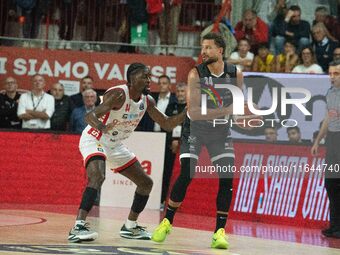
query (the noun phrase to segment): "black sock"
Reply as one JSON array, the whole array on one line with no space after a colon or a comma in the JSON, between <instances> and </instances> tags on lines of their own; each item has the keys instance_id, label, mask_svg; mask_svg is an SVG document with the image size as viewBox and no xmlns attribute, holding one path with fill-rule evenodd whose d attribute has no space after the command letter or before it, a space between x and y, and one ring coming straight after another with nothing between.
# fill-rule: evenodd
<instances>
[{"instance_id":1,"label":"black sock","mask_svg":"<svg viewBox=\"0 0 340 255\"><path fill-rule=\"evenodd\" d=\"M173 222L174 217L177 209L177 207L173 207L169 205L168 206L166 211L166 215L165 218L167 218L170 222L171 225Z\"/></svg>"},{"instance_id":2,"label":"black sock","mask_svg":"<svg viewBox=\"0 0 340 255\"><path fill-rule=\"evenodd\" d=\"M228 214L227 216L227 214L223 214L217 213L216 220L216 224L215 233L219 230L217 229L224 228L226 224Z\"/></svg>"}]
</instances>

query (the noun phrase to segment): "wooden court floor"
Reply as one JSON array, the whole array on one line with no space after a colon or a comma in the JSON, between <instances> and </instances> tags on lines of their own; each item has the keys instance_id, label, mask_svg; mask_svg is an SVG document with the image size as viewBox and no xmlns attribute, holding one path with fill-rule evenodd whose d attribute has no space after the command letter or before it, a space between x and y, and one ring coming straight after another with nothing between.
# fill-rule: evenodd
<instances>
[{"instance_id":1,"label":"wooden court floor","mask_svg":"<svg viewBox=\"0 0 340 255\"><path fill-rule=\"evenodd\" d=\"M176 215L175 221L179 219L168 239L162 244L157 244L150 241L140 241L123 239L119 237L119 231L128 213L128 209L110 208L96 208L89 218L90 226L99 232L99 238L92 242L77 244L71 244L67 242L67 234L74 222L76 207L66 208L55 206L39 206L28 208L21 206L15 209L10 206L0 206L0 254L16 255L27 254L146 254L150 255L157 254L182 255L186 254L267 255L292 255L296 254L303 255L340 255L340 240L321 238L319 230L301 230L301 228L285 227L273 225L235 221L229 221L227 229L230 245L229 250L216 250L209 248L212 232L207 230L214 226L214 218L185 215ZM140 218L139 224L147 227L150 232L154 229L160 218L159 211L146 210ZM191 226L191 228L180 226Z\"/></svg>"}]
</instances>

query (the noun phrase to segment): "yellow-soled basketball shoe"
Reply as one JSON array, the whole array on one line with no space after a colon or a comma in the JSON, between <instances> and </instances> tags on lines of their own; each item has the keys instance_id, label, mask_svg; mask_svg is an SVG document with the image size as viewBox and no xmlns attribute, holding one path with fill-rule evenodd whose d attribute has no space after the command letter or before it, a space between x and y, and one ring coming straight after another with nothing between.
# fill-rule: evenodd
<instances>
[{"instance_id":1,"label":"yellow-soled basketball shoe","mask_svg":"<svg viewBox=\"0 0 340 255\"><path fill-rule=\"evenodd\" d=\"M169 234L172 228L172 226L167 218L164 218L157 228L154 231L152 235L151 240L155 241L156 242L163 242L168 234Z\"/></svg>"},{"instance_id":2,"label":"yellow-soled basketball shoe","mask_svg":"<svg viewBox=\"0 0 340 255\"><path fill-rule=\"evenodd\" d=\"M211 248L222 249L227 249L229 248L229 244L227 240L227 236L226 236L224 228L220 228L216 233L215 232L212 239Z\"/></svg>"}]
</instances>

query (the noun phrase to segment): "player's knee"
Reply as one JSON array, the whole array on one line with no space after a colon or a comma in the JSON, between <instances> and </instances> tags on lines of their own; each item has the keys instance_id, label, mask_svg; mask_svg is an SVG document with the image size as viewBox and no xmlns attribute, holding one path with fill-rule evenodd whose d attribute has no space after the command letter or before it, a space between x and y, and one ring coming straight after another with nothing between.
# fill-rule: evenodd
<instances>
[{"instance_id":1,"label":"player's knee","mask_svg":"<svg viewBox=\"0 0 340 255\"><path fill-rule=\"evenodd\" d=\"M95 188L96 189L100 189L105 179L105 176L102 174L98 172L99 173L94 174L90 176L88 176L88 186L91 187Z\"/></svg>"},{"instance_id":2,"label":"player's knee","mask_svg":"<svg viewBox=\"0 0 340 255\"><path fill-rule=\"evenodd\" d=\"M140 186L141 189L146 193L150 193L152 189L153 185L153 180L148 176L146 176Z\"/></svg>"}]
</instances>

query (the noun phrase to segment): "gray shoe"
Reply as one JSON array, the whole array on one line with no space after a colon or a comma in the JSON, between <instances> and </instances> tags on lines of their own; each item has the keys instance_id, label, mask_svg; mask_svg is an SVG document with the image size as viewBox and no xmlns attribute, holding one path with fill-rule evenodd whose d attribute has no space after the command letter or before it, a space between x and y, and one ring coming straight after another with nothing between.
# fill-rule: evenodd
<instances>
[{"instance_id":1,"label":"gray shoe","mask_svg":"<svg viewBox=\"0 0 340 255\"><path fill-rule=\"evenodd\" d=\"M129 229L125 227L125 223L121 228L120 232L120 236L124 238L131 239L147 240L151 240L151 235L150 233L146 231L145 227L138 226L138 225L134 228Z\"/></svg>"},{"instance_id":2,"label":"gray shoe","mask_svg":"<svg viewBox=\"0 0 340 255\"><path fill-rule=\"evenodd\" d=\"M84 224L86 225L78 224L71 229L69 233L68 240L70 242L93 241L98 237L98 233L94 231L89 230L88 225L88 223Z\"/></svg>"}]
</instances>

